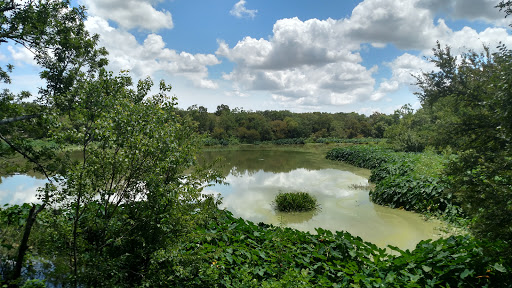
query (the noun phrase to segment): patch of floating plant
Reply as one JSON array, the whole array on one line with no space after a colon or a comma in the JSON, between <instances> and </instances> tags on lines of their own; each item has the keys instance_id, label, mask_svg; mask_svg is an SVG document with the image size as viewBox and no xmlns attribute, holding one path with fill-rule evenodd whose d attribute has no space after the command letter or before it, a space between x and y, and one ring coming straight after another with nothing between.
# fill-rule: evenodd
<instances>
[{"instance_id":1,"label":"patch of floating plant","mask_svg":"<svg viewBox=\"0 0 512 288\"><path fill-rule=\"evenodd\" d=\"M279 212L306 212L315 211L319 209L319 205L316 198L307 192L300 191L296 192L283 192L280 190L278 194L277 194L273 203L274 209Z\"/></svg>"}]
</instances>

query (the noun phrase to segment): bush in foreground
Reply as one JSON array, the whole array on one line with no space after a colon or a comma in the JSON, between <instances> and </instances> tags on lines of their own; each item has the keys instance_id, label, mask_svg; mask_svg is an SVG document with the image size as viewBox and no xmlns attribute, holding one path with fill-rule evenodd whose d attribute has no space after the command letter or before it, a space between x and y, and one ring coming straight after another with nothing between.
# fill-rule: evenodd
<instances>
[{"instance_id":1,"label":"bush in foreground","mask_svg":"<svg viewBox=\"0 0 512 288\"><path fill-rule=\"evenodd\" d=\"M153 287L510 287L510 265L503 259L490 257L483 252L488 244L466 236L458 236L445 239L421 241L413 251L403 251L395 247L390 247L393 253L345 232L333 232L317 228L316 234L264 224L257 224L238 218L234 218L231 213L226 212L218 218L189 237L189 241L159 251L154 257L145 285Z\"/></svg>"}]
</instances>

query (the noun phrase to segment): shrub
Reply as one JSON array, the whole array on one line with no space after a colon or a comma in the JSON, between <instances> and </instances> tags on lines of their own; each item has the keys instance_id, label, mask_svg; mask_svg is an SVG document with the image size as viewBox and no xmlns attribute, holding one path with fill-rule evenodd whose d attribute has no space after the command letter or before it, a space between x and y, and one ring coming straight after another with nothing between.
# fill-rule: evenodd
<instances>
[{"instance_id":1,"label":"shrub","mask_svg":"<svg viewBox=\"0 0 512 288\"><path fill-rule=\"evenodd\" d=\"M421 241L414 250L403 251L395 247L389 247L393 252L376 246L346 232L333 232L318 228L314 234L289 228L283 228L261 223L257 224L234 217L226 211L219 218L200 229L184 243L176 247L168 247L160 252L153 262L145 284L149 287L345 287L510 287L510 264L503 259L491 257L485 254L485 246L490 245L466 236L458 236L445 239Z\"/></svg>"},{"instance_id":2,"label":"shrub","mask_svg":"<svg viewBox=\"0 0 512 288\"><path fill-rule=\"evenodd\" d=\"M317 200L307 192L291 192L283 193L281 192L276 196L274 205L276 209L281 212L302 212L311 211L318 208Z\"/></svg>"}]
</instances>

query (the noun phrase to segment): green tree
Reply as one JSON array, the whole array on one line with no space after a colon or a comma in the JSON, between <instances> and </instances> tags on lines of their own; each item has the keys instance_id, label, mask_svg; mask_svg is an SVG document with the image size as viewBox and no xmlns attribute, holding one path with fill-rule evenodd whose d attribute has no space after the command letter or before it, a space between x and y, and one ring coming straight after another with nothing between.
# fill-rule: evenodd
<instances>
[{"instance_id":1,"label":"green tree","mask_svg":"<svg viewBox=\"0 0 512 288\"><path fill-rule=\"evenodd\" d=\"M453 179L454 184L453 188L459 197L464 200L466 210L474 216L473 230L482 237L495 240L502 240L506 242L509 248L512 243L512 153L511 139L512 132L510 111L511 112L512 95L510 89L512 82L512 52L503 46L488 61L493 64L483 68L475 66L475 74L480 75L487 70L484 77L473 79L479 83L471 86L477 88L478 97L468 93L470 100L462 105L461 109L469 111L463 117L464 124L461 133L466 132L465 140L461 145L462 149L457 160L452 162L446 171ZM512 249L507 249L508 256L512 256Z\"/></svg>"},{"instance_id":2,"label":"green tree","mask_svg":"<svg viewBox=\"0 0 512 288\"><path fill-rule=\"evenodd\" d=\"M373 138L384 138L384 134L387 129L392 123L392 116L377 112L375 112L369 117L368 122L369 120L369 125L371 128L371 132L369 136Z\"/></svg>"},{"instance_id":3,"label":"green tree","mask_svg":"<svg viewBox=\"0 0 512 288\"><path fill-rule=\"evenodd\" d=\"M151 97L147 95L152 85L151 80L139 81L136 88L132 88L132 80L126 75L115 76L101 69L97 77L81 82L71 92L77 99L69 113L71 126L62 133L55 133L57 141L72 138L80 143L81 157L79 161L68 159L64 164L61 186L54 193L54 199L64 210L67 218L71 220L71 225L61 229L68 232L61 241L72 243L68 251L59 251L65 255L71 255L72 286L131 286L141 281L154 253L161 249L173 245L195 227L195 223L208 217L212 209L217 209L212 199L204 199L200 192L204 184L218 179L218 175L209 168L196 166L196 156L201 142L188 120L179 116L176 106L176 99L166 96L171 87L160 82L160 93Z\"/></svg>"},{"instance_id":4,"label":"green tree","mask_svg":"<svg viewBox=\"0 0 512 288\"><path fill-rule=\"evenodd\" d=\"M16 285L15 280L19 278L28 248L28 242L31 230L37 217L51 201L52 191L57 180L54 176L62 172L57 155L52 147L34 148L26 138L27 125L38 126L45 130L52 125L56 124L56 117L74 101L67 92L82 78L92 74L107 63L105 58L106 50L97 47L98 36L89 34L84 26L85 12L84 7L69 7L69 1L46 0L38 1L0 1L0 44L10 41L25 47L34 53L34 57L43 69L41 77L46 80L47 85L43 88L37 105L28 105L21 101L30 96L25 91L15 96L7 90L3 91L0 102L3 109L0 118L0 139L9 146L10 150L21 154L33 164L35 169L47 177L49 184L42 194L43 204L38 206L33 205L27 218L14 267L8 278L12 285ZM8 65L5 70L0 68L0 77L3 82L10 83L9 72L13 70L13 65ZM33 119L28 124L19 121Z\"/></svg>"},{"instance_id":5,"label":"green tree","mask_svg":"<svg viewBox=\"0 0 512 288\"><path fill-rule=\"evenodd\" d=\"M395 124L386 129L384 136L390 140L392 146L395 150L411 152L422 152L427 145L428 137L425 135L424 126L431 120L423 114L423 110L420 110L415 113L411 106L407 104L394 112Z\"/></svg>"},{"instance_id":6,"label":"green tree","mask_svg":"<svg viewBox=\"0 0 512 288\"><path fill-rule=\"evenodd\" d=\"M439 149L454 148L458 156L448 164L445 172L451 185L450 192L457 197L465 210L473 219L472 230L482 238L505 241L510 248L512 238L512 183L511 116L512 52L502 45L493 54L487 46L482 53L469 51L455 58L448 47L443 48L438 44L434 51L434 58L430 60L438 67L437 71L420 74L417 79L421 91L417 94L423 106L415 113L408 111L398 114L399 122L386 131L397 149L417 151L428 145ZM508 249L506 253L512 254L512 250Z\"/></svg>"},{"instance_id":7,"label":"green tree","mask_svg":"<svg viewBox=\"0 0 512 288\"><path fill-rule=\"evenodd\" d=\"M288 132L287 122L280 120L275 120L270 123L270 124L274 138L275 139L285 139Z\"/></svg>"},{"instance_id":8,"label":"green tree","mask_svg":"<svg viewBox=\"0 0 512 288\"><path fill-rule=\"evenodd\" d=\"M298 121L293 118L289 116L286 116L283 121L287 124L286 125L287 131L286 138L296 138L300 137L299 132L299 125Z\"/></svg>"}]
</instances>

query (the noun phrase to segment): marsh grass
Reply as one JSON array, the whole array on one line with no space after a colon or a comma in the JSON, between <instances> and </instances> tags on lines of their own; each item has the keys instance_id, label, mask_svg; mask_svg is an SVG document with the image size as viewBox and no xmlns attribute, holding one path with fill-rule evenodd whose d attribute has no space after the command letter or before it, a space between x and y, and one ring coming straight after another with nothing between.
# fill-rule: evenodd
<instances>
[{"instance_id":1,"label":"marsh grass","mask_svg":"<svg viewBox=\"0 0 512 288\"><path fill-rule=\"evenodd\" d=\"M304 212L311 211L315 210L319 208L317 201L317 199L306 192L288 192L284 193L280 191L276 197L273 204L276 210L280 212Z\"/></svg>"}]
</instances>

